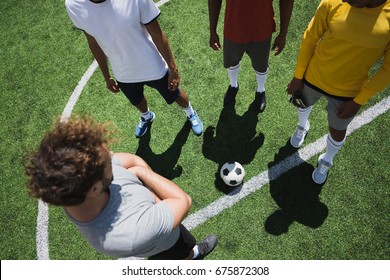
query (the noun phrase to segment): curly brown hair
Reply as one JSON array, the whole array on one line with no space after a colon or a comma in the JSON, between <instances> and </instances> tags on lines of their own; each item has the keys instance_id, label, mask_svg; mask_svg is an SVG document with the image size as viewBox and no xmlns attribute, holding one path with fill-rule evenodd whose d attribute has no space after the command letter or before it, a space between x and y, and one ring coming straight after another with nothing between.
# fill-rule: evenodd
<instances>
[{"instance_id":1,"label":"curly brown hair","mask_svg":"<svg viewBox=\"0 0 390 280\"><path fill-rule=\"evenodd\" d=\"M40 144L36 152L29 156L25 169L25 173L29 178L28 188L30 196L41 199L47 203L59 206L72 206L81 204L85 200L87 192L97 181L102 180L104 175L105 163L102 157L103 147L108 141L107 137L111 134L108 128L108 123L104 124L98 124L88 117L72 117L66 122L57 121L53 129L48 132Z\"/></svg>"}]
</instances>

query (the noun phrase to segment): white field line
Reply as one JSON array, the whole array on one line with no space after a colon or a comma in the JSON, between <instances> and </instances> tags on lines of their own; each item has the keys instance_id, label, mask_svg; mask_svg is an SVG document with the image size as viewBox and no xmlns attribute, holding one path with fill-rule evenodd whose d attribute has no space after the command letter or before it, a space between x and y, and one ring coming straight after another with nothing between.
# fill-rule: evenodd
<instances>
[{"instance_id":1,"label":"white field line","mask_svg":"<svg viewBox=\"0 0 390 280\"><path fill-rule=\"evenodd\" d=\"M38 205L37 226L37 235L36 239L37 249L37 259L42 260L49 260L49 251L48 228L49 221L48 212L48 205L39 199ZM90 78L98 66L96 60L94 60L82 77L72 94L67 103L61 116L61 121L66 122L71 115L73 109L83 89Z\"/></svg>"},{"instance_id":2,"label":"white field line","mask_svg":"<svg viewBox=\"0 0 390 280\"><path fill-rule=\"evenodd\" d=\"M48 212L48 208L47 204L40 200L39 199L38 206L37 224L36 235L36 241L37 259L40 260L48 260L49 258L49 250L48 229L49 219Z\"/></svg>"},{"instance_id":3,"label":"white field line","mask_svg":"<svg viewBox=\"0 0 390 280\"><path fill-rule=\"evenodd\" d=\"M62 121L66 122L71 115L72 112L74 107L80 96L82 91L86 84L97 68L98 64L96 60L94 60L82 77L73 92L65 107L63 112L61 116L61 121Z\"/></svg>"},{"instance_id":4,"label":"white field line","mask_svg":"<svg viewBox=\"0 0 390 280\"><path fill-rule=\"evenodd\" d=\"M207 220L217 215L224 210L232 206L250 194L258 190L263 186L271 181L276 179L283 174L319 153L325 148L327 135L325 135L313 143L309 144L281 162L267 170L252 178L241 187L236 189L186 218L183 223L189 230L193 229ZM48 205L40 200L38 204L37 231L36 241L37 251L37 260L49 260L49 247L48 228L49 222ZM366 110L356 117L349 127L347 134L348 135L387 111L390 107L390 96ZM65 108L61 117L61 121L66 121L71 115L73 109L84 87L98 66L95 59L79 82L72 94ZM155 4L160 6L170 1L168 0L161 0Z\"/></svg>"},{"instance_id":5,"label":"white field line","mask_svg":"<svg viewBox=\"0 0 390 280\"><path fill-rule=\"evenodd\" d=\"M158 6L161 6L166 3L170 1L171 0L162 0L158 1L157 3L154 3Z\"/></svg>"}]
</instances>

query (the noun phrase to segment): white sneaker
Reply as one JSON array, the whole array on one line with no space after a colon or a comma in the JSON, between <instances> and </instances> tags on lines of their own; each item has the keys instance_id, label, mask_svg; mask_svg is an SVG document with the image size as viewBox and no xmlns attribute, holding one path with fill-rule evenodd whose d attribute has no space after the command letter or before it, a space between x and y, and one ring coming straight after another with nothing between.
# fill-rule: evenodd
<instances>
[{"instance_id":1,"label":"white sneaker","mask_svg":"<svg viewBox=\"0 0 390 280\"><path fill-rule=\"evenodd\" d=\"M298 148L301 147L308 132L310 128L310 124L308 121L305 128L304 128L298 125L296 129L290 139L290 143L294 148Z\"/></svg>"},{"instance_id":2,"label":"white sneaker","mask_svg":"<svg viewBox=\"0 0 390 280\"><path fill-rule=\"evenodd\" d=\"M334 165L322 159L325 155L326 154L321 154L318 159L318 164L317 168L313 171L312 176L313 181L318 184L322 184L326 181L329 169Z\"/></svg>"}]
</instances>

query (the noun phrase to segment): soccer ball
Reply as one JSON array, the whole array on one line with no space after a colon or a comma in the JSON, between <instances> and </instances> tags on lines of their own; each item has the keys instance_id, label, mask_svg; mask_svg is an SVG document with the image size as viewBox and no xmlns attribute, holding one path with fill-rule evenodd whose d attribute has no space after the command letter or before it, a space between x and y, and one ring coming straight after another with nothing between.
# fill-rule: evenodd
<instances>
[{"instance_id":1,"label":"soccer ball","mask_svg":"<svg viewBox=\"0 0 390 280\"><path fill-rule=\"evenodd\" d=\"M245 175L245 171L243 167L240 163L234 161L230 161L226 163L225 163L220 170L220 175L225 184L229 186L236 186L242 183L243 180Z\"/></svg>"}]
</instances>

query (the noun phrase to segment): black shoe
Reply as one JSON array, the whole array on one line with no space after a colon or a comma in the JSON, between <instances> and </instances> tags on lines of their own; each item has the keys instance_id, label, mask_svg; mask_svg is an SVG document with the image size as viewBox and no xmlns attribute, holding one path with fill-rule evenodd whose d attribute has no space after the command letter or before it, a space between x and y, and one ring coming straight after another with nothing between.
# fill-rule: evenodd
<instances>
[{"instance_id":1,"label":"black shoe","mask_svg":"<svg viewBox=\"0 0 390 280\"><path fill-rule=\"evenodd\" d=\"M255 100L257 108L260 111L258 112L263 112L265 110L266 106L266 101L265 92L256 92L255 95Z\"/></svg>"},{"instance_id":2,"label":"black shoe","mask_svg":"<svg viewBox=\"0 0 390 280\"><path fill-rule=\"evenodd\" d=\"M227 105L235 101L235 98L239 89L239 87L232 87L230 84L225 94L224 99L224 105Z\"/></svg>"},{"instance_id":3,"label":"black shoe","mask_svg":"<svg viewBox=\"0 0 390 280\"><path fill-rule=\"evenodd\" d=\"M218 242L218 239L216 235L210 235L207 237L199 243L198 242L199 255L193 260L201 260L205 258L209 253L213 251L213 250L216 246Z\"/></svg>"}]
</instances>

